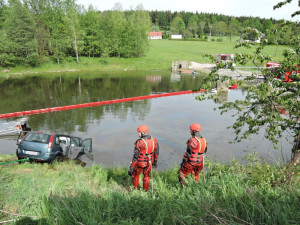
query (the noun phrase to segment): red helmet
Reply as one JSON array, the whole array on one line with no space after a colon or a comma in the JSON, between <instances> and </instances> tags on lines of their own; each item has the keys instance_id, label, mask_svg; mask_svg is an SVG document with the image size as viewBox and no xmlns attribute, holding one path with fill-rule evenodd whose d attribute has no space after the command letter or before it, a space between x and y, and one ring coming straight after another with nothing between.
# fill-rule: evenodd
<instances>
[{"instance_id":1,"label":"red helmet","mask_svg":"<svg viewBox=\"0 0 300 225\"><path fill-rule=\"evenodd\" d=\"M137 129L138 132L147 133L149 132L149 129L147 125L140 125Z\"/></svg>"},{"instance_id":2,"label":"red helmet","mask_svg":"<svg viewBox=\"0 0 300 225\"><path fill-rule=\"evenodd\" d=\"M201 125L197 123L193 123L195 124L190 125L190 130L199 132L200 130L201 132Z\"/></svg>"}]
</instances>

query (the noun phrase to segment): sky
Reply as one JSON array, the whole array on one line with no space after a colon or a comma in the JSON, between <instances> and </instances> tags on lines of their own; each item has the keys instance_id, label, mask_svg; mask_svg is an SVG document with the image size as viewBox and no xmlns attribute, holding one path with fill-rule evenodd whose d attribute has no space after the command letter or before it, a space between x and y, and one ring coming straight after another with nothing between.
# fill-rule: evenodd
<instances>
[{"instance_id":1,"label":"sky","mask_svg":"<svg viewBox=\"0 0 300 225\"><path fill-rule=\"evenodd\" d=\"M300 10L298 4L298 0L294 0L289 4L286 5L279 9L273 10L273 6L282 0L77 0L77 3L83 5L84 5L87 9L89 5L93 5L97 9L101 11L107 10L111 10L117 2L122 5L123 10L135 9L137 5L142 4L143 8L150 11L155 10L162 11L171 10L172 12L176 11L197 12L214 13L237 17L242 16L248 16L264 18L272 18L280 20L281 19L296 21L300 21L300 17L299 15L293 18L290 16L294 12Z\"/></svg>"}]
</instances>

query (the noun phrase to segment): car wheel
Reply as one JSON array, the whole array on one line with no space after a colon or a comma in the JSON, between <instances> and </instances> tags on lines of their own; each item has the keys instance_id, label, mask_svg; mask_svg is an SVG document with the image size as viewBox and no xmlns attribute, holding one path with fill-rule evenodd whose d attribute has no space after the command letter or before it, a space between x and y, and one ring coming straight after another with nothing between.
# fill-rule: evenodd
<instances>
[{"instance_id":1,"label":"car wheel","mask_svg":"<svg viewBox=\"0 0 300 225\"><path fill-rule=\"evenodd\" d=\"M64 160L64 156L61 154L59 154L59 156L58 154L54 160L56 162L63 162Z\"/></svg>"}]
</instances>

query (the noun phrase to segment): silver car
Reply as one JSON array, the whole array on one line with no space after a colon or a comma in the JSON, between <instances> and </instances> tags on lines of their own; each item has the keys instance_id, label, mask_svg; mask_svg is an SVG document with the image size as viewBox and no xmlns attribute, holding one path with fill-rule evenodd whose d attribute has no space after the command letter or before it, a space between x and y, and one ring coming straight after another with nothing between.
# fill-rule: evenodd
<instances>
[{"instance_id":1,"label":"silver car","mask_svg":"<svg viewBox=\"0 0 300 225\"><path fill-rule=\"evenodd\" d=\"M83 140L81 138L67 135L59 134L52 134L40 132L33 132L28 132L21 140L20 135L17 143L18 149L17 147L16 154L18 159L22 159L27 158L31 161L47 162L51 162L56 159L60 159L62 156L66 156L71 159L76 159L81 155L87 153L91 153L92 149L92 139L90 138Z\"/></svg>"}]
</instances>

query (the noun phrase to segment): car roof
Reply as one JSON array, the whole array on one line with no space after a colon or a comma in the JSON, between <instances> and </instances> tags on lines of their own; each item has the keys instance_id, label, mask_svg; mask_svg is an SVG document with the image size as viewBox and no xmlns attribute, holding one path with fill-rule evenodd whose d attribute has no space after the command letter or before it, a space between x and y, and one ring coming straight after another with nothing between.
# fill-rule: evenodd
<instances>
[{"instance_id":1,"label":"car roof","mask_svg":"<svg viewBox=\"0 0 300 225\"><path fill-rule=\"evenodd\" d=\"M50 135L61 136L70 137L74 137L69 135L63 134L59 134L47 132L37 131L31 131L28 133L34 133L45 134Z\"/></svg>"},{"instance_id":2,"label":"car roof","mask_svg":"<svg viewBox=\"0 0 300 225\"><path fill-rule=\"evenodd\" d=\"M46 132L38 131L31 131L28 133L36 133L45 134L59 136L68 137L73 138L71 137L83 139L81 137L75 136L64 134L59 134Z\"/></svg>"}]
</instances>

